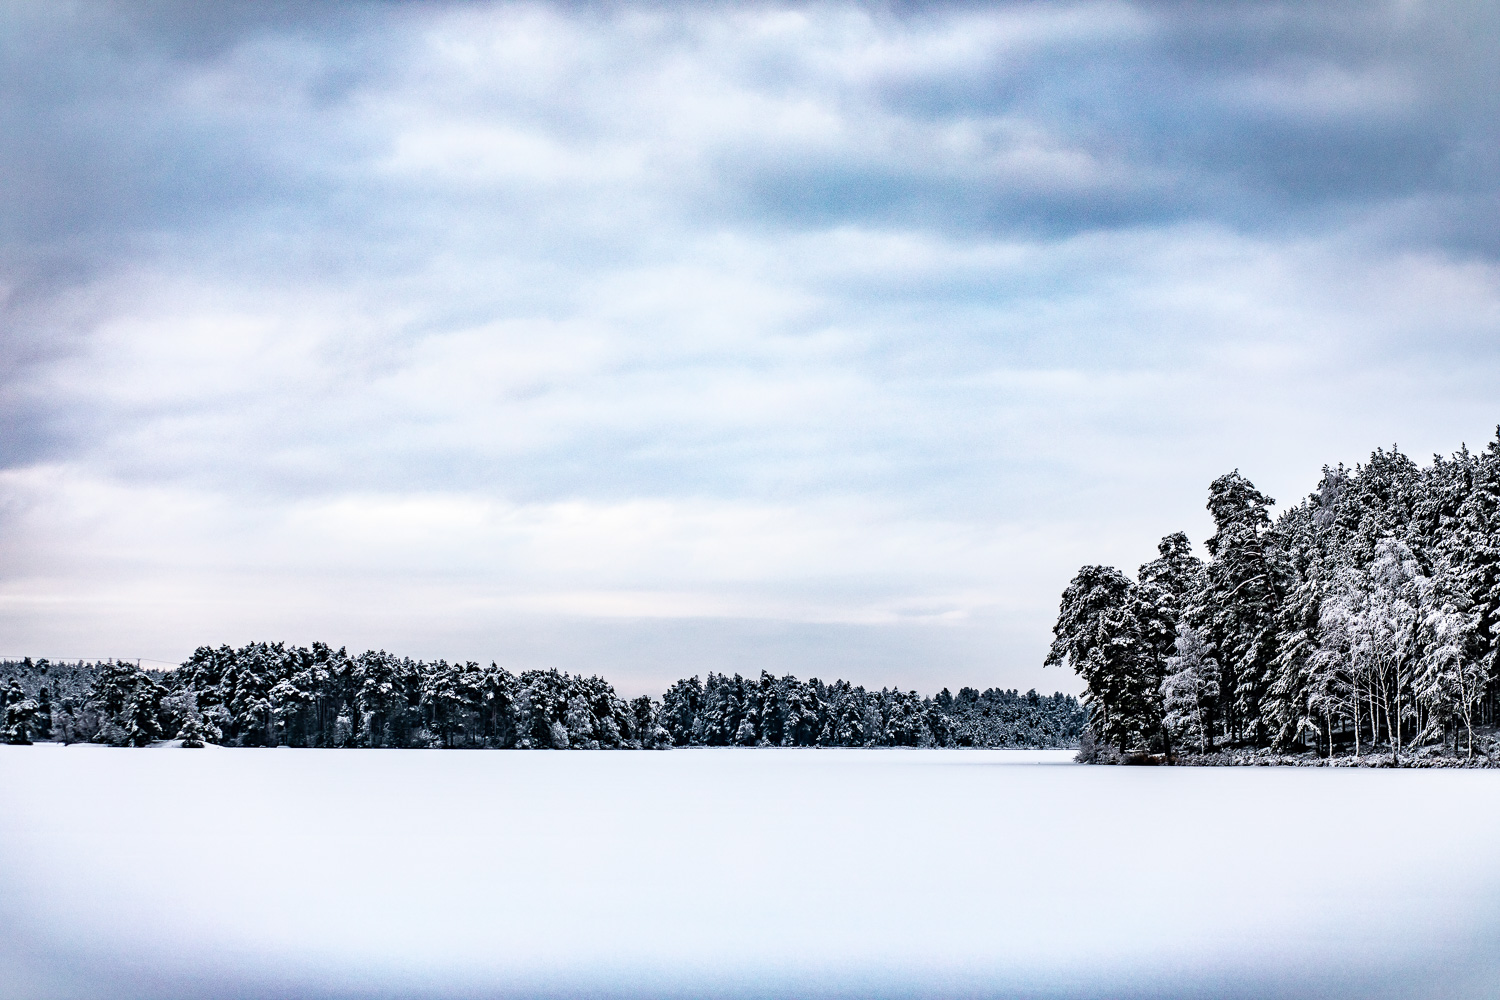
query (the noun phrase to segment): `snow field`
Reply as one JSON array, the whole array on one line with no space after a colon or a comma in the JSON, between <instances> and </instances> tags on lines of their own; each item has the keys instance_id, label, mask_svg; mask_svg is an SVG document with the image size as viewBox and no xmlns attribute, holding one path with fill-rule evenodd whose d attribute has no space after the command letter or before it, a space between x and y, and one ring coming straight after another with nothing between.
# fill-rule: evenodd
<instances>
[{"instance_id":1,"label":"snow field","mask_svg":"<svg viewBox=\"0 0 1500 1000\"><path fill-rule=\"evenodd\" d=\"M0 918L12 929L0 951L0 996L346 995L865 996L1161 995L1464 996L1494 975L1500 928L1500 772L1072 767L1069 751L687 750L652 752L234 750L202 753L36 745L0 749Z\"/></svg>"}]
</instances>

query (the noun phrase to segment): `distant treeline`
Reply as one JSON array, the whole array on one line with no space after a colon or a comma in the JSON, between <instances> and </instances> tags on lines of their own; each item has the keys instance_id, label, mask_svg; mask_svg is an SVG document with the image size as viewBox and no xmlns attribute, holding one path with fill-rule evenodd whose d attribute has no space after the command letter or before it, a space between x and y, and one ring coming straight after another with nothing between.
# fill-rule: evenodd
<instances>
[{"instance_id":1,"label":"distant treeline","mask_svg":"<svg viewBox=\"0 0 1500 1000\"><path fill-rule=\"evenodd\" d=\"M64 664L43 660L0 663L0 701L6 742L40 739L142 746L166 738L240 746L650 749L687 746L988 747L1071 747L1077 745L1086 717L1072 696L968 687L926 698L910 692L761 674L757 679L713 673L676 682L660 697L620 698L606 680L546 670L511 672L493 663L421 661L372 650L355 656L316 642L309 648L275 643L253 643L237 649L201 647L177 670L155 671L116 661Z\"/></svg>"},{"instance_id":2,"label":"distant treeline","mask_svg":"<svg viewBox=\"0 0 1500 1000\"><path fill-rule=\"evenodd\" d=\"M1212 482L1207 505L1215 526L1202 562L1181 533L1167 536L1133 579L1111 566L1084 566L1063 593L1048 663L1070 665L1087 684L1090 726L1085 753L1116 757L1107 747L1163 754L1261 748L1334 756L1385 752L1393 760L1422 746L1474 756L1477 730L1500 719L1500 435L1481 453L1460 452L1421 468L1399 450L1378 450L1356 469L1325 467L1316 491L1272 520L1270 499L1236 471Z\"/></svg>"}]
</instances>

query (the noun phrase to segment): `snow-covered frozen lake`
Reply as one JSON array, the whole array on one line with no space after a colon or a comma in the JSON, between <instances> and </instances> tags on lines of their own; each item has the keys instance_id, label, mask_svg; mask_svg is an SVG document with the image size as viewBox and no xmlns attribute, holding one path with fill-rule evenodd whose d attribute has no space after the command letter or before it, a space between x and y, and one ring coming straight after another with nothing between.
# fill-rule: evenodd
<instances>
[{"instance_id":1,"label":"snow-covered frozen lake","mask_svg":"<svg viewBox=\"0 0 1500 1000\"><path fill-rule=\"evenodd\" d=\"M1494 996L1500 961L1500 772L1077 767L1065 751L685 750L662 752L151 750L0 746L0 997L704 996L1056 997L1107 996L1261 997Z\"/></svg>"}]
</instances>

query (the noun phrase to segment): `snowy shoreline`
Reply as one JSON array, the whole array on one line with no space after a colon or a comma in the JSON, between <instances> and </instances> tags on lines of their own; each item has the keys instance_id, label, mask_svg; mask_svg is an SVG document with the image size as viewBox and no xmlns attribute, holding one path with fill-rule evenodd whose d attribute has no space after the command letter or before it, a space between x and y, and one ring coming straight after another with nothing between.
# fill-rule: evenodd
<instances>
[{"instance_id":1,"label":"snowy shoreline","mask_svg":"<svg viewBox=\"0 0 1500 1000\"><path fill-rule=\"evenodd\" d=\"M1435 747L1422 747L1414 750L1405 750L1394 760L1388 748L1358 755L1319 756L1315 753L1289 754L1266 749L1242 749L1168 756L1161 754L1129 753L1122 755L1112 750L1103 759L1075 760L1081 765L1120 766L1221 767L1281 767L1391 769L1414 768L1469 769L1494 769L1500 766L1492 748L1482 751L1478 749L1471 757L1465 754L1457 756Z\"/></svg>"},{"instance_id":2,"label":"snowy shoreline","mask_svg":"<svg viewBox=\"0 0 1500 1000\"><path fill-rule=\"evenodd\" d=\"M1487 755L1476 753L1472 758L1464 756L1455 757L1438 753L1408 752L1393 760L1389 753L1322 757L1312 754L1295 755L1279 754L1269 751L1238 751L1183 757L1174 762L1174 766L1217 767L1270 766L1295 767L1364 768L1398 769L1403 768L1439 768L1488 769L1500 767L1500 763Z\"/></svg>"},{"instance_id":3,"label":"snowy shoreline","mask_svg":"<svg viewBox=\"0 0 1500 1000\"><path fill-rule=\"evenodd\" d=\"M1018 762L1022 756L1036 757L1035 763L1060 764L1064 763L1088 766L1158 766L1204 768L1227 767L1280 767L1374 769L1500 769L1500 761L1489 752L1477 752L1472 756L1452 756L1429 746L1404 753L1394 762L1387 748L1383 752L1322 757L1312 753L1286 754L1265 749L1220 751L1209 754L1176 755L1169 759L1160 754L1131 754L1106 760L1077 761L1077 748L986 747L874 747L852 748L816 747L689 747L662 748L680 752L759 752L775 755L781 752L854 752L914 754L1008 755ZM122 749L99 743L63 743L59 741L38 741L31 745ZM288 747L234 747L208 743L202 748L213 750L292 750ZM154 742L144 749L187 749L179 739ZM466 749L470 752L493 750L508 753L519 751L480 747ZM569 751L535 750L518 752L565 753ZM381 748L431 751L438 748ZM321 748L358 750L371 748Z\"/></svg>"}]
</instances>

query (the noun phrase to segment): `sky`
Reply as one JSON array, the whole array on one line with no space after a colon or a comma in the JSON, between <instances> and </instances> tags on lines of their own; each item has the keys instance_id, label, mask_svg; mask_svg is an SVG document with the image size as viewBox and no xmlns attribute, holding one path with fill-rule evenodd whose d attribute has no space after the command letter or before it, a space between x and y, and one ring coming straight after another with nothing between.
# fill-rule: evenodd
<instances>
[{"instance_id":1,"label":"sky","mask_svg":"<svg viewBox=\"0 0 1500 1000\"><path fill-rule=\"evenodd\" d=\"M1062 588L1085 562L1136 568L1167 532L1212 533L1204 502L1211 479L1236 468L1285 506L1313 490L1321 468L1397 444L1418 459L1490 442L1500 417L1500 9L1491 3L638 4L62 3L5 5L0 22L0 655L180 662L197 646L268 639L603 674L632 696L707 670L786 673L930 691L967 685L1076 691L1073 676L1041 665Z\"/></svg>"}]
</instances>

